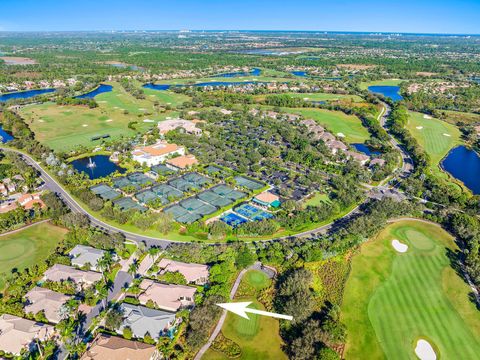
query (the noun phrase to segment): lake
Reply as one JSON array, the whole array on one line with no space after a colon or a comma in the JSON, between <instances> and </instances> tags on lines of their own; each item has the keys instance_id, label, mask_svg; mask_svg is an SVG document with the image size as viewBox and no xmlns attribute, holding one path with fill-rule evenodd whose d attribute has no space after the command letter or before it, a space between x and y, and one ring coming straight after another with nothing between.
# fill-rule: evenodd
<instances>
[{"instance_id":1,"label":"lake","mask_svg":"<svg viewBox=\"0 0 480 360\"><path fill-rule=\"evenodd\" d=\"M113 87L110 85L102 84L95 89L87 93L77 96L75 97L79 99L90 98L92 99L96 96L102 93L104 93L112 91Z\"/></svg>"},{"instance_id":2,"label":"lake","mask_svg":"<svg viewBox=\"0 0 480 360\"><path fill-rule=\"evenodd\" d=\"M291 74L293 74L295 76L303 77L307 77L308 75L306 71L292 71Z\"/></svg>"},{"instance_id":3,"label":"lake","mask_svg":"<svg viewBox=\"0 0 480 360\"><path fill-rule=\"evenodd\" d=\"M250 71L251 72L233 72L220 74L212 76L210 77L223 77L228 78L246 76L259 76L261 73L261 69L257 68L255 68Z\"/></svg>"},{"instance_id":4,"label":"lake","mask_svg":"<svg viewBox=\"0 0 480 360\"><path fill-rule=\"evenodd\" d=\"M381 154L381 152L374 150L363 143L355 143L351 144L356 150L369 156L373 155L377 155Z\"/></svg>"},{"instance_id":5,"label":"lake","mask_svg":"<svg viewBox=\"0 0 480 360\"><path fill-rule=\"evenodd\" d=\"M22 91L8 93L0 95L0 102L5 102L12 99L25 99L29 98L48 93L51 93L56 91L57 90L53 88L49 88L47 89L41 89Z\"/></svg>"},{"instance_id":6,"label":"lake","mask_svg":"<svg viewBox=\"0 0 480 360\"><path fill-rule=\"evenodd\" d=\"M4 130L3 129L1 125L0 126L0 131L1 143L6 143L14 139L14 137L10 134Z\"/></svg>"},{"instance_id":7,"label":"lake","mask_svg":"<svg viewBox=\"0 0 480 360\"><path fill-rule=\"evenodd\" d=\"M378 86L369 86L368 89L370 92L383 95L383 96L391 99L394 101L398 101L403 100L403 97L399 94L400 88L399 86L388 86L380 85Z\"/></svg>"},{"instance_id":8,"label":"lake","mask_svg":"<svg viewBox=\"0 0 480 360\"><path fill-rule=\"evenodd\" d=\"M480 158L479 154L472 150L471 150L464 146L458 146L452 150L442 162L441 167L457 179L461 181L476 195L480 194Z\"/></svg>"},{"instance_id":9,"label":"lake","mask_svg":"<svg viewBox=\"0 0 480 360\"><path fill-rule=\"evenodd\" d=\"M111 161L110 160L108 155L94 155L96 156L82 158L75 160L70 163L78 172L82 172L86 174L90 179L96 179L107 176L117 171L120 173L125 173L126 169L119 166ZM90 158L93 163L95 163L95 167L89 168Z\"/></svg>"}]
</instances>

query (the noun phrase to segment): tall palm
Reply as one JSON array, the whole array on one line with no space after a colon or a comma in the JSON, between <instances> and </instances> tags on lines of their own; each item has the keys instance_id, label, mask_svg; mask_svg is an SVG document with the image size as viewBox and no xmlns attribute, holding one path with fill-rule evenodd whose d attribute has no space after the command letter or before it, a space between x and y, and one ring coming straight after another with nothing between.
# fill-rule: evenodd
<instances>
[{"instance_id":1,"label":"tall palm","mask_svg":"<svg viewBox=\"0 0 480 360\"><path fill-rule=\"evenodd\" d=\"M148 253L151 257L152 259L152 263L155 259L156 255L160 252L160 248L158 247L151 247L148 249Z\"/></svg>"},{"instance_id":2,"label":"tall palm","mask_svg":"<svg viewBox=\"0 0 480 360\"><path fill-rule=\"evenodd\" d=\"M132 263L129 265L128 272L132 277L136 277L135 276L138 270L140 264L138 260L139 259L133 259Z\"/></svg>"},{"instance_id":3,"label":"tall palm","mask_svg":"<svg viewBox=\"0 0 480 360\"><path fill-rule=\"evenodd\" d=\"M110 272L112 264L113 264L113 257L112 253L108 251L109 252L105 252L103 256L97 262L97 268L101 271L104 278L105 284L107 281L106 273Z\"/></svg>"}]
</instances>

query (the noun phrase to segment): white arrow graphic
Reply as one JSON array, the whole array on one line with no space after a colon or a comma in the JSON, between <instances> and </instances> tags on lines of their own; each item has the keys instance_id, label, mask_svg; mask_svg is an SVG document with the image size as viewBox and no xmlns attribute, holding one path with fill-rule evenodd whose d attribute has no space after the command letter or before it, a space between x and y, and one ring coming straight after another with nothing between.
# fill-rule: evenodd
<instances>
[{"instance_id":1,"label":"white arrow graphic","mask_svg":"<svg viewBox=\"0 0 480 360\"><path fill-rule=\"evenodd\" d=\"M293 318L292 316L275 313L254 309L247 307L253 302L238 302L234 303L220 303L216 305L221 307L244 318L249 319L247 313L257 314L260 315L272 317L281 319L292 320Z\"/></svg>"}]
</instances>

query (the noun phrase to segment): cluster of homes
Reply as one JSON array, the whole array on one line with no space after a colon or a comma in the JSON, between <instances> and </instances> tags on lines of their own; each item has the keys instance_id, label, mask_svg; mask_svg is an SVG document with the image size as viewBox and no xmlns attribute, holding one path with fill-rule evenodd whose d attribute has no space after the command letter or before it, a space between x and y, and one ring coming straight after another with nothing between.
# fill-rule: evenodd
<instances>
[{"instance_id":1,"label":"cluster of homes","mask_svg":"<svg viewBox=\"0 0 480 360\"><path fill-rule=\"evenodd\" d=\"M43 80L33 81L29 80L22 83L18 83L14 82L7 84L3 84L5 85L0 84L0 92L12 92L17 91L37 89L58 88L63 88L69 86L74 86L77 82L77 80L73 78L69 78L65 80L55 79L51 81Z\"/></svg>"},{"instance_id":2,"label":"cluster of homes","mask_svg":"<svg viewBox=\"0 0 480 360\"><path fill-rule=\"evenodd\" d=\"M171 336L181 319L176 317L176 312L182 309L188 309L194 306L197 287L205 285L209 277L209 269L207 265L186 263L163 258L159 260L146 255L140 265L136 275L139 285L136 291L130 293L128 288L112 300L119 303L119 309L122 313L122 324L115 330L119 336L106 335L100 332L94 340L87 345L87 350L81 359L125 359L154 360L163 358L155 346L139 341L148 335L156 341L163 336ZM106 251L83 245L77 245L69 253L72 265L55 264L44 273L40 282L24 295L24 312L33 316L38 320L43 319L43 322L6 314L0 315L0 350L15 355L31 350L36 346L36 342L41 342L51 339L57 340L59 336L54 326L67 317L71 315L66 304L71 300L79 299L74 295L69 295L48 289L45 282L71 282L75 287L78 294L96 285L103 277L98 265ZM76 311L86 314L86 329L92 324L92 318L99 315L99 307L103 303L99 297L97 305L93 307L81 303ZM188 285L171 284L155 280L167 273L180 273ZM135 341L122 337L127 327ZM130 298L136 301L126 301Z\"/></svg>"},{"instance_id":3,"label":"cluster of homes","mask_svg":"<svg viewBox=\"0 0 480 360\"><path fill-rule=\"evenodd\" d=\"M0 193L2 198L0 201L0 214L14 210L20 206L27 210L32 210L36 205L43 209L45 205L41 199L41 192L32 193L28 193L29 189L24 183L24 178L20 175L16 175L11 178L6 178L0 181Z\"/></svg>"},{"instance_id":4,"label":"cluster of homes","mask_svg":"<svg viewBox=\"0 0 480 360\"><path fill-rule=\"evenodd\" d=\"M138 146L131 152L133 160L143 165L151 167L163 163L168 167L174 170L183 170L199 163L193 154L186 154L185 147L170 143L160 139L157 143L147 146ZM173 130L180 129L190 134L194 134L198 136L202 134L202 130L196 126L200 120L168 119L158 124L159 131L162 136L168 132Z\"/></svg>"}]
</instances>

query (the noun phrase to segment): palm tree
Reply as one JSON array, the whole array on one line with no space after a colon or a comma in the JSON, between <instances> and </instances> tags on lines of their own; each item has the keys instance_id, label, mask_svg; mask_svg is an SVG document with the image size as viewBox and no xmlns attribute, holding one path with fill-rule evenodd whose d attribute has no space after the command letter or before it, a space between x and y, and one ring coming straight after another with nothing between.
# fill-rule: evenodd
<instances>
[{"instance_id":1,"label":"palm tree","mask_svg":"<svg viewBox=\"0 0 480 360\"><path fill-rule=\"evenodd\" d=\"M138 260L139 259L133 259L132 263L129 265L128 272L132 277L136 277L135 276L138 270L140 264Z\"/></svg>"},{"instance_id":2,"label":"palm tree","mask_svg":"<svg viewBox=\"0 0 480 360\"><path fill-rule=\"evenodd\" d=\"M104 253L104 255L97 262L97 266L102 272L102 274L104 278L105 283L107 282L106 278L106 272L110 272L112 264L113 264L113 257L112 252L108 251Z\"/></svg>"},{"instance_id":3,"label":"palm tree","mask_svg":"<svg viewBox=\"0 0 480 360\"><path fill-rule=\"evenodd\" d=\"M155 256L160 252L160 248L159 247L155 247L153 246L149 248L147 252L148 252L148 253L151 257L152 259L152 263L155 259Z\"/></svg>"}]
</instances>

